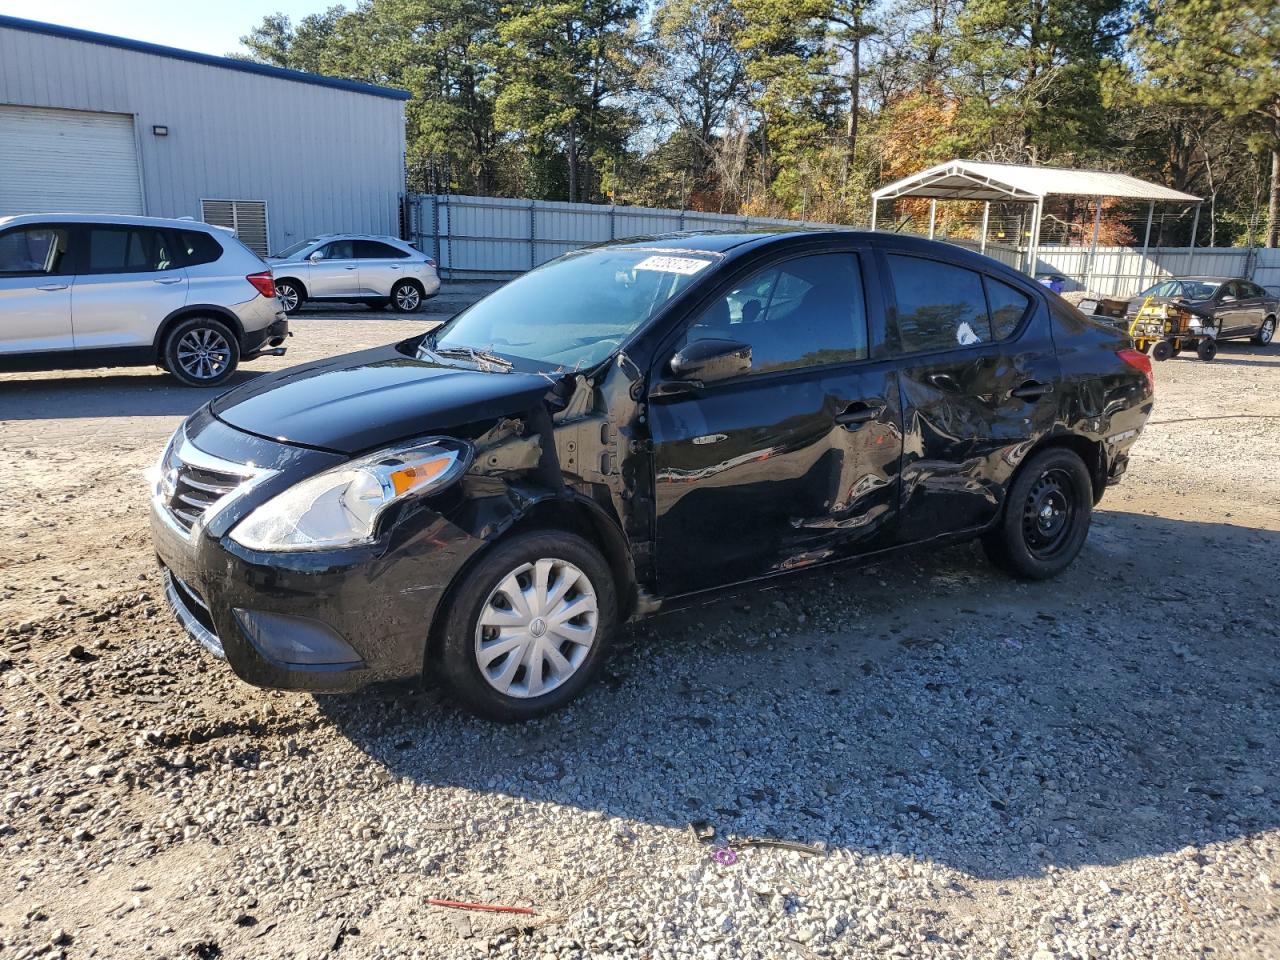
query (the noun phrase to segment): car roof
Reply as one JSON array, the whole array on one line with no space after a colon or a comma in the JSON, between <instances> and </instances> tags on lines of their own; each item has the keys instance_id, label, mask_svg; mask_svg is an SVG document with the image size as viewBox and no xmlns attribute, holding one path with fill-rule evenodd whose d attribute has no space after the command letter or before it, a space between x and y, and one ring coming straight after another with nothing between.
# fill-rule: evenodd
<instances>
[{"instance_id":1,"label":"car roof","mask_svg":"<svg viewBox=\"0 0 1280 960\"><path fill-rule=\"evenodd\" d=\"M25 223L83 223L144 226L227 231L229 229L190 218L166 218L126 215L113 215L66 213L40 213L38 214L23 214L0 217L0 227Z\"/></svg>"},{"instance_id":2,"label":"car roof","mask_svg":"<svg viewBox=\"0 0 1280 960\"><path fill-rule=\"evenodd\" d=\"M355 233L328 233L315 235L303 242L311 242L328 241L336 239L362 239L384 241L407 244L410 242L390 235L378 235Z\"/></svg>"},{"instance_id":3,"label":"car roof","mask_svg":"<svg viewBox=\"0 0 1280 960\"><path fill-rule=\"evenodd\" d=\"M1193 281L1201 282L1222 283L1229 282L1233 280L1243 280L1247 278L1239 277L1209 276L1181 276L1165 278L1166 281Z\"/></svg>"}]
</instances>

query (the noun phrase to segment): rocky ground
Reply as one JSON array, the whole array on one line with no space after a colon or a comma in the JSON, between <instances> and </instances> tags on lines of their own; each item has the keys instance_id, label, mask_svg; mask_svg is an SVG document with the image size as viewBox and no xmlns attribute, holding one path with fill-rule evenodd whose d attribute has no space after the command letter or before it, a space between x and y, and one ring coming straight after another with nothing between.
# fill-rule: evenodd
<instances>
[{"instance_id":1,"label":"rocky ground","mask_svg":"<svg viewBox=\"0 0 1280 960\"><path fill-rule=\"evenodd\" d=\"M1082 557L1062 579L1042 585L1015 584L994 572L972 546L804 576L786 586L629 627L603 681L572 709L528 726L496 726L462 715L436 691L397 686L340 698L276 693L245 687L188 641L167 614L149 551L142 474L180 418L207 398L143 369L0 378L0 958L553 957L1010 957L1280 957L1280 640L1274 584L1280 557L1280 351L1227 346L1213 365L1178 359L1158 366L1158 408L1125 482L1107 494ZM412 334L423 320L300 319L288 359L256 361L241 375ZM531 914L461 911L426 904L433 897L528 907Z\"/></svg>"}]
</instances>

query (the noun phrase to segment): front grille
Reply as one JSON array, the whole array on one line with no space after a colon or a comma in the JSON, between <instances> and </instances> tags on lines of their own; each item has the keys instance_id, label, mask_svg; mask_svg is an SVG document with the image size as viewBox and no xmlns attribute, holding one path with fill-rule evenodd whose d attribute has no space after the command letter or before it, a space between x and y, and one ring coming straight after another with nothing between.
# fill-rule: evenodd
<instances>
[{"instance_id":1,"label":"front grille","mask_svg":"<svg viewBox=\"0 0 1280 960\"><path fill-rule=\"evenodd\" d=\"M213 505L255 479L260 479L271 472L245 464L232 463L207 454L195 447L186 438L181 428L175 435L163 459L156 494L173 521L185 531L190 531L202 521Z\"/></svg>"}]
</instances>

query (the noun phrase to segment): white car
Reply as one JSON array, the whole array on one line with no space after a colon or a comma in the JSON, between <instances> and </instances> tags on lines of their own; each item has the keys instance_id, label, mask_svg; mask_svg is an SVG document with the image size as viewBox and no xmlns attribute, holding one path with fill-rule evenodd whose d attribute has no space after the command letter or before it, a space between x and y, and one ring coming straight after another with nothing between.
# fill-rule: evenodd
<instances>
[{"instance_id":1,"label":"white car","mask_svg":"<svg viewBox=\"0 0 1280 960\"><path fill-rule=\"evenodd\" d=\"M0 218L0 371L24 371L156 364L189 386L217 386L231 377L240 361L283 354L289 325L266 264L227 230L191 220L68 214L33 214Z\"/></svg>"},{"instance_id":2,"label":"white car","mask_svg":"<svg viewBox=\"0 0 1280 960\"><path fill-rule=\"evenodd\" d=\"M400 312L414 312L420 309L424 301L438 293L440 282L435 261L405 241L393 237L346 234L332 234L315 237L295 244L269 259L279 296L288 313L296 312L307 300L360 302L375 306L390 306Z\"/></svg>"}]
</instances>

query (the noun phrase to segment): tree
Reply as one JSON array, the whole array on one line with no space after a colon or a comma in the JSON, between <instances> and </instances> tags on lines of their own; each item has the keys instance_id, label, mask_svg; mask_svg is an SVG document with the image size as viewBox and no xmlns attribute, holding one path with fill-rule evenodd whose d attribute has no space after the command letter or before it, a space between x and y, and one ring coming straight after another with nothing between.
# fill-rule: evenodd
<instances>
[{"instance_id":1,"label":"tree","mask_svg":"<svg viewBox=\"0 0 1280 960\"><path fill-rule=\"evenodd\" d=\"M295 29L288 15L277 13L266 16L261 23L240 39L241 43L249 50L249 54L233 54L233 56L306 72L323 73L331 69L326 62L330 45L337 31L339 22L348 14L343 5L333 5L324 12L305 16Z\"/></svg>"},{"instance_id":2,"label":"tree","mask_svg":"<svg viewBox=\"0 0 1280 960\"><path fill-rule=\"evenodd\" d=\"M1271 166L1266 245L1272 248L1280 244L1280 18L1273 0L1147 0L1133 42L1151 86L1248 124L1254 148L1270 153Z\"/></svg>"}]
</instances>

